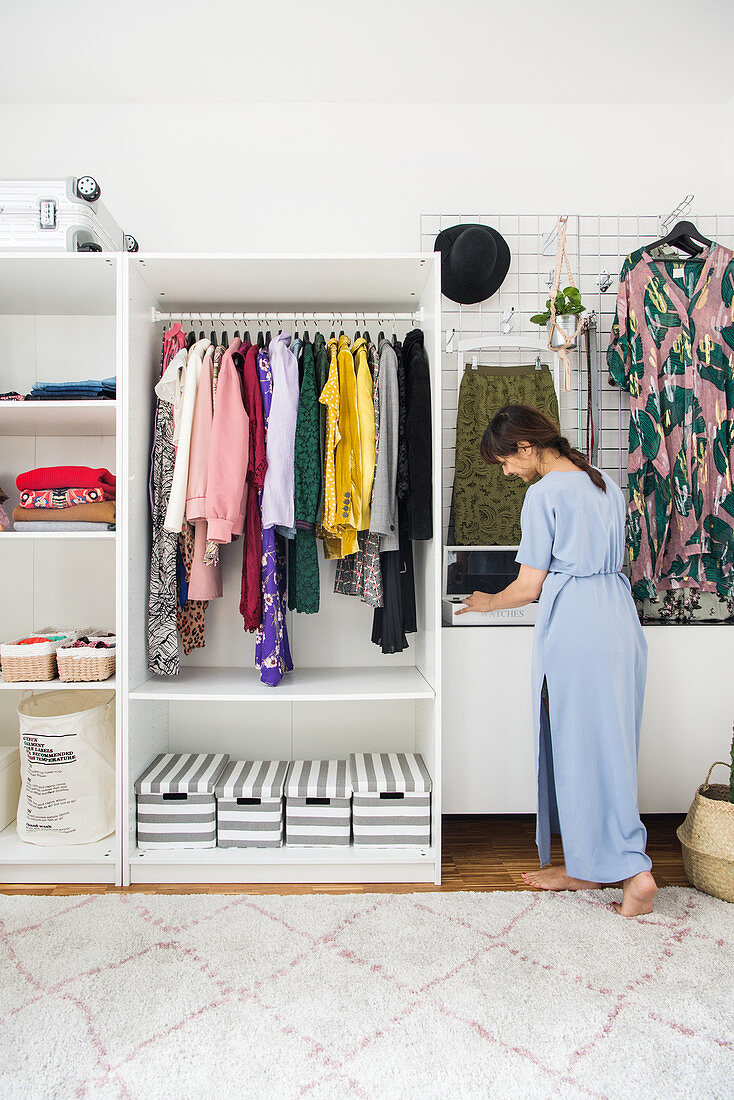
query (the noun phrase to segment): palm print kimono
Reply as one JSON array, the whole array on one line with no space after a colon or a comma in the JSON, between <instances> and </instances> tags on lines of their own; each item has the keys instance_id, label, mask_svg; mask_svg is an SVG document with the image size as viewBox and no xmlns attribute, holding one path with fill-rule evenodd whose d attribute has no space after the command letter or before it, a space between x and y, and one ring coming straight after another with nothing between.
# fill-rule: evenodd
<instances>
[{"instance_id":1,"label":"palm print kimono","mask_svg":"<svg viewBox=\"0 0 734 1100\"><path fill-rule=\"evenodd\" d=\"M285 576L286 560L282 542L272 526L262 529L262 624L256 633L255 666L260 672L261 682L269 686L277 686L285 673L293 669L286 626L286 595ZM272 400L272 375L267 351L261 351L258 355L257 365L263 404L263 416L266 439L268 421ZM262 490L258 493L260 505L262 501Z\"/></svg>"},{"instance_id":2,"label":"palm print kimono","mask_svg":"<svg viewBox=\"0 0 734 1100\"><path fill-rule=\"evenodd\" d=\"M695 259L656 259L643 248L627 257L621 273L616 315L607 356L610 380L630 393L628 544L633 594L637 599L654 599L660 591L688 588L730 597L734 586L734 493L731 486L734 449L734 252L714 242Z\"/></svg>"}]
</instances>

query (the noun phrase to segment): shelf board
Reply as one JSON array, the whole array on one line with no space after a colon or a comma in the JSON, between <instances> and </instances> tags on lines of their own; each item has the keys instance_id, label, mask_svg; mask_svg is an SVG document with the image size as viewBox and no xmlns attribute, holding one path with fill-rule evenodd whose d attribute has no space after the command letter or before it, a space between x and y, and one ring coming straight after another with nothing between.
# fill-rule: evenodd
<instances>
[{"instance_id":1,"label":"shelf board","mask_svg":"<svg viewBox=\"0 0 734 1100\"><path fill-rule=\"evenodd\" d=\"M25 864L90 865L109 864L114 865L116 856L117 844L115 834L90 844L51 846L39 846L21 840L17 833L14 821L0 833L0 864ZM0 867L0 880L4 877Z\"/></svg>"},{"instance_id":2,"label":"shelf board","mask_svg":"<svg viewBox=\"0 0 734 1100\"><path fill-rule=\"evenodd\" d=\"M0 402L0 436L61 436L68 437L115 436L117 402L113 400L83 400L79 401L44 401Z\"/></svg>"},{"instance_id":3,"label":"shelf board","mask_svg":"<svg viewBox=\"0 0 734 1100\"><path fill-rule=\"evenodd\" d=\"M142 277L163 311L186 311L192 308L241 311L245 302L249 311L278 307L282 310L293 308L347 310L351 308L386 311L386 322L392 311L412 311L417 309L428 281L433 277L435 259L433 253L410 253L355 257L336 254L259 255L205 254L139 254L128 257L131 268Z\"/></svg>"},{"instance_id":4,"label":"shelf board","mask_svg":"<svg viewBox=\"0 0 734 1100\"><path fill-rule=\"evenodd\" d=\"M435 691L418 670L411 666L388 667L316 668L300 668L286 675L276 689L260 683L257 671L253 669L199 666L184 668L178 676L148 679L130 693L131 699L172 700L269 701L278 702L348 700L434 699Z\"/></svg>"},{"instance_id":5,"label":"shelf board","mask_svg":"<svg viewBox=\"0 0 734 1100\"><path fill-rule=\"evenodd\" d=\"M435 883L440 864L440 856L435 848L376 849L319 847L284 847L269 849L226 848L142 851L134 847L130 859L130 874L132 883L337 883Z\"/></svg>"},{"instance_id":6,"label":"shelf board","mask_svg":"<svg viewBox=\"0 0 734 1100\"><path fill-rule=\"evenodd\" d=\"M137 847L132 850L130 857L131 863L140 862L159 865L172 864L182 865L208 863L212 865L233 864L258 866L263 864L298 865L317 863L359 864L380 862L385 863L435 863L436 851L434 847L397 848L317 846L309 847L283 845L279 848L261 849L251 848L169 849L141 850Z\"/></svg>"},{"instance_id":7,"label":"shelf board","mask_svg":"<svg viewBox=\"0 0 734 1100\"><path fill-rule=\"evenodd\" d=\"M116 689L116 680L114 676L102 681L72 682L64 682L57 678L46 681L25 681L7 682L0 679L0 690L43 691L55 690Z\"/></svg>"},{"instance_id":8,"label":"shelf board","mask_svg":"<svg viewBox=\"0 0 734 1100\"><path fill-rule=\"evenodd\" d=\"M115 541L116 531L94 532L85 531L73 532L64 531L28 532L19 532L12 530L0 533L0 545L6 542L25 540L38 540L42 541L59 540L94 540Z\"/></svg>"}]
</instances>

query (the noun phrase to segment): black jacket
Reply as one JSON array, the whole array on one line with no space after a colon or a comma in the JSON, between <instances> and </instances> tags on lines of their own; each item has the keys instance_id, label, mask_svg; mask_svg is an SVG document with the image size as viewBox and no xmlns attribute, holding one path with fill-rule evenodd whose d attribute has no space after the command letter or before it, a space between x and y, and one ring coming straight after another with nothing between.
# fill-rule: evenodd
<instances>
[{"instance_id":1,"label":"black jacket","mask_svg":"<svg viewBox=\"0 0 734 1100\"><path fill-rule=\"evenodd\" d=\"M408 518L408 528L411 539L427 540L433 537L432 503L432 428L430 378L429 367L422 331L415 329L407 334L403 342L403 357L406 381L406 435L409 471Z\"/></svg>"}]
</instances>

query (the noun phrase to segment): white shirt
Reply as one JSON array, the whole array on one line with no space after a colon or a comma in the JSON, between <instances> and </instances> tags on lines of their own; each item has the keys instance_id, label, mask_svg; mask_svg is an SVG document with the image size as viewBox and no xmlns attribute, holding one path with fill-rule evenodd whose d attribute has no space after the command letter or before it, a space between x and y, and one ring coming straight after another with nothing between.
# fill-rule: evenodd
<instances>
[{"instance_id":1,"label":"white shirt","mask_svg":"<svg viewBox=\"0 0 734 1100\"><path fill-rule=\"evenodd\" d=\"M204 355L211 342L207 338L194 344L190 350L185 370L185 376L179 422L177 447L172 484L163 530L180 533L184 519L187 489L190 445L196 399Z\"/></svg>"}]
</instances>

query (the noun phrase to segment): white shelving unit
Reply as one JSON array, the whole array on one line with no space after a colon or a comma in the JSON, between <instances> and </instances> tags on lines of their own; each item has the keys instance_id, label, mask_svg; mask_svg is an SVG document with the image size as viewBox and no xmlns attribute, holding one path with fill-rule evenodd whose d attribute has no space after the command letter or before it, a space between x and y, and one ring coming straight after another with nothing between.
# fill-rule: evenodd
<instances>
[{"instance_id":1,"label":"white shelving unit","mask_svg":"<svg viewBox=\"0 0 734 1100\"><path fill-rule=\"evenodd\" d=\"M123 725L128 734L122 781L128 823L123 834L123 862L132 882L438 882L440 878L440 522L440 283L434 254L366 256L139 255L128 257L124 266L129 317L123 340L123 356L130 363L128 399L122 414L129 488L125 536L124 608L121 631L128 653ZM371 643L372 609L356 599L333 594L335 563L320 560L321 610L317 615L288 615L287 622L295 669L275 688L264 687L253 667L254 635L245 634L238 610L242 556L242 541L221 548L225 597L208 606L206 647L183 659L180 675L157 679L147 671L145 636L150 544L148 469L155 380L159 377L163 324L155 320L156 312L192 317L196 330L248 328L254 339L258 313L331 314L336 323L321 322L321 331L364 329L353 317L365 310L382 314L382 321L366 324L375 338L380 329L393 331L392 315L419 312L432 372L435 536L431 542L414 544L418 630L404 653L386 657ZM134 781L158 751L224 751L234 758L344 757L356 751L417 751L423 755L434 782L432 842L426 849L369 851L327 849L141 851L136 848ZM198 313L245 315L248 324L197 322ZM399 321L396 329L401 336L414 325ZM303 323L283 321L283 327L303 329Z\"/></svg>"},{"instance_id":2,"label":"white shelving unit","mask_svg":"<svg viewBox=\"0 0 734 1100\"><path fill-rule=\"evenodd\" d=\"M28 392L33 382L118 375L122 325L120 256L103 254L77 255L17 254L0 257L0 391ZM0 567L6 592L2 617L2 641L50 624L110 627L117 621L121 561L116 532L39 532L1 532L0 537ZM117 423L122 411L119 401L0 402L0 483L10 495L10 508L19 502L14 480L19 472L37 466L65 464L101 466L120 471L121 441ZM0 833L0 883L118 883L122 881L120 830L93 845L37 846L20 840L13 823ZM58 680L36 683L0 681L0 744L18 744L17 704L27 692L96 688L115 691L121 667L118 663L118 677L96 684L62 683ZM120 715L121 699L117 693L118 761L122 751Z\"/></svg>"},{"instance_id":3,"label":"white shelving unit","mask_svg":"<svg viewBox=\"0 0 734 1100\"><path fill-rule=\"evenodd\" d=\"M440 586L441 428L439 273L433 254L362 256L47 255L0 256L0 370L4 390L27 391L34 380L118 376L116 402L21 402L0 405L0 483L10 492L20 469L64 463L107 466L118 475L117 532L104 533L11 532L0 535L3 576L12 577L14 594L2 633L8 637L50 623L115 625L118 640L116 679L99 684L117 695L118 833L95 845L42 849L19 841L13 825L0 834L0 882L381 882L440 881L441 750L440 745ZM207 646L184 659L180 676L158 679L147 672L146 623L150 553L148 474L155 383L159 375L163 324L155 319L155 311L198 317L198 311L245 314L254 333L257 313L333 314L337 328L366 327L354 317L365 310L382 316L368 328L405 334L413 324L393 321L393 314L419 315L432 372L435 538L414 546L418 629L404 653L385 657L371 642L372 609L358 600L333 594L335 562L321 562L321 612L314 616L287 614L295 670L275 689L263 687L253 666L254 635L245 634L238 611L242 540L222 549L225 598L211 604L207 614ZM136 847L134 780L157 752L168 751L225 751L232 757L344 757L353 751L417 751L423 755L434 782L432 838L426 849L377 851L308 849L141 852ZM0 681L0 744L17 740L17 701L24 692L88 686L55 682L6 684Z\"/></svg>"}]
</instances>

